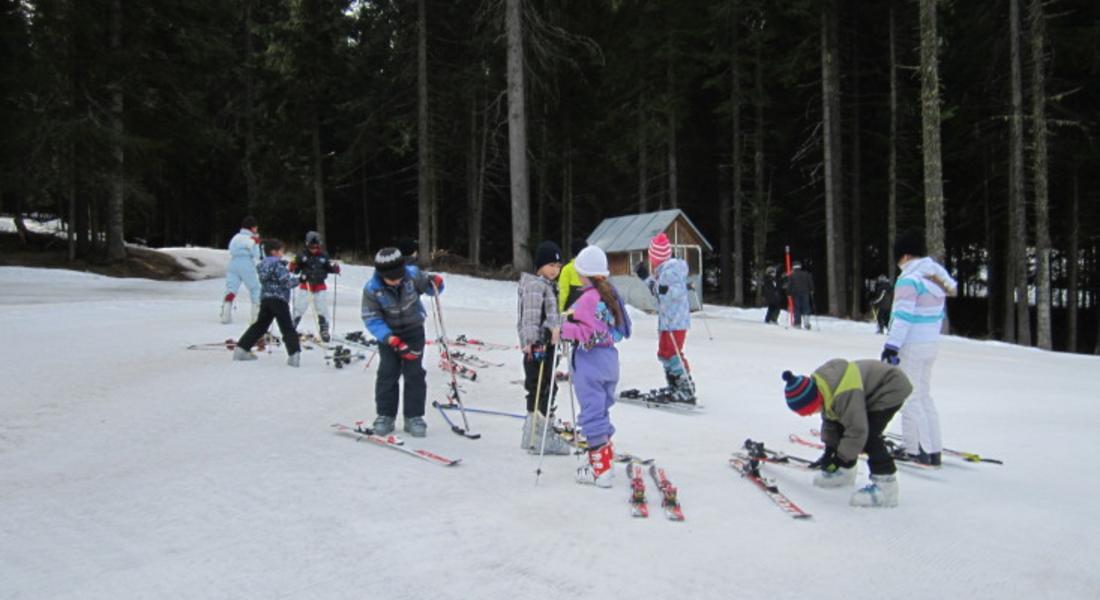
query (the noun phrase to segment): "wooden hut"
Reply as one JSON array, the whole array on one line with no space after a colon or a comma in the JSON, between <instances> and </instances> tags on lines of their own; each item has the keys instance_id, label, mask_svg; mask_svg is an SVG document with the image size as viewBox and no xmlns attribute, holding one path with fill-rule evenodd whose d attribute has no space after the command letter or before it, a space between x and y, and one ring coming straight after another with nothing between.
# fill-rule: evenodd
<instances>
[{"instance_id":1,"label":"wooden hut","mask_svg":"<svg viewBox=\"0 0 1100 600\"><path fill-rule=\"evenodd\" d=\"M587 239L587 244L599 246L607 254L612 282L624 296L626 302L639 309L651 311L656 309L655 299L635 273L636 265L647 258L647 251L651 239L663 231L667 235L672 245L674 256L687 262L695 290L692 302L692 309L700 308L704 252L710 252L714 249L683 211L676 209L629 215L605 219Z\"/></svg>"}]
</instances>

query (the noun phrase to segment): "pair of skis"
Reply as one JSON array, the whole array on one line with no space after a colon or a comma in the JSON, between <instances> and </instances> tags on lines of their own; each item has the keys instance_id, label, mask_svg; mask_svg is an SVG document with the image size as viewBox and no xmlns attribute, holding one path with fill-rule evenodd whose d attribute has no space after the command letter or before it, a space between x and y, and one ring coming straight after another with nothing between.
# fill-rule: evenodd
<instances>
[{"instance_id":1,"label":"pair of skis","mask_svg":"<svg viewBox=\"0 0 1100 600\"><path fill-rule=\"evenodd\" d=\"M742 450L734 453L728 463L745 479L751 482L762 491L781 509L795 519L808 519L813 516L801 508L780 491L774 479L762 473L760 469L762 464L777 464L802 470L810 470L809 465L811 461L786 455L766 448L763 443L749 439L744 442Z\"/></svg>"},{"instance_id":2,"label":"pair of skis","mask_svg":"<svg viewBox=\"0 0 1100 600\"><path fill-rule=\"evenodd\" d=\"M896 464L909 468L921 470L936 470L936 467L918 462L907 457L899 456L896 452L891 452L892 456ZM796 444L820 450L825 449L825 445L820 442L803 438L795 434L789 434L789 441ZM816 435L820 434L817 430L811 430Z\"/></svg>"},{"instance_id":3,"label":"pair of skis","mask_svg":"<svg viewBox=\"0 0 1100 600\"><path fill-rule=\"evenodd\" d=\"M984 457L976 453L970 452L960 451L948 448L942 448L943 454L974 463L985 463L1003 465L1003 461L999 459ZM887 439L888 445L896 447L896 444L889 444L889 442L902 442L903 438L901 435L887 431L884 435ZM911 460L902 459L895 455L895 460L904 463L910 463L922 466L928 466ZM805 440L795 441L798 436L791 434L791 441L805 445L812 445L813 443ZM820 438L821 432L816 429L811 429L811 433L816 437Z\"/></svg>"},{"instance_id":4,"label":"pair of skis","mask_svg":"<svg viewBox=\"0 0 1100 600\"><path fill-rule=\"evenodd\" d=\"M362 421L357 421L354 427L338 423L330 425L334 431L341 435L354 438L358 442L366 442L395 450L424 461L443 466L457 466L462 459L451 459L423 449L415 449L404 445L404 440L394 435L381 436L374 433L370 428L365 426Z\"/></svg>"},{"instance_id":5,"label":"pair of skis","mask_svg":"<svg viewBox=\"0 0 1100 600\"><path fill-rule=\"evenodd\" d=\"M485 360L475 355L457 350L451 350L450 356L453 361L472 367L481 368L497 367L504 366L504 363L493 363Z\"/></svg>"},{"instance_id":6,"label":"pair of skis","mask_svg":"<svg viewBox=\"0 0 1100 600\"><path fill-rule=\"evenodd\" d=\"M690 412L702 409L701 405L697 404L694 397L689 401L680 399L680 395L670 388L665 387L643 392L637 389L628 389L621 392L618 399L622 402L644 406L648 408L659 408L682 412Z\"/></svg>"},{"instance_id":7,"label":"pair of skis","mask_svg":"<svg viewBox=\"0 0 1100 600\"><path fill-rule=\"evenodd\" d=\"M668 519L674 521L683 521L684 517L681 506L678 500L678 492L676 487L672 485L664 470L650 461L649 472L662 496L661 503L665 514ZM631 515L636 518L648 518L649 514L646 493L646 488L642 463L631 460L627 464L626 468L630 481L631 496L630 494Z\"/></svg>"},{"instance_id":8,"label":"pair of skis","mask_svg":"<svg viewBox=\"0 0 1100 600\"><path fill-rule=\"evenodd\" d=\"M649 475L657 485L657 489L661 494L661 507L669 521L684 521L684 516L678 493L664 470L650 461L649 470ZM638 519L649 519L649 505L646 499L646 478L642 468L642 463L630 460L627 464L626 469L627 475L630 479L630 514Z\"/></svg>"}]
</instances>

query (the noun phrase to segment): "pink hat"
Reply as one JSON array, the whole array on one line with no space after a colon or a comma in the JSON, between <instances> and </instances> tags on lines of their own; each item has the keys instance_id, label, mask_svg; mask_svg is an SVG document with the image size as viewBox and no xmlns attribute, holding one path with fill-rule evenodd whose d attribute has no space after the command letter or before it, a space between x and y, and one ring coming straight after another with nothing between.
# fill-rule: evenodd
<instances>
[{"instance_id":1,"label":"pink hat","mask_svg":"<svg viewBox=\"0 0 1100 600\"><path fill-rule=\"evenodd\" d=\"M660 233L651 240L649 247L649 261L655 267L668 260L672 255L672 248L667 236L665 233Z\"/></svg>"}]
</instances>

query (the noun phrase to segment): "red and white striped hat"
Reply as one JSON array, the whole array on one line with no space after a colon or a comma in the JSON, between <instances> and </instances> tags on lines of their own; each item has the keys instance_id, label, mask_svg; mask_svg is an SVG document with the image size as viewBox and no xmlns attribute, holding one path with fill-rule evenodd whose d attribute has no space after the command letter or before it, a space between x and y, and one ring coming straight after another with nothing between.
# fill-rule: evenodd
<instances>
[{"instance_id":1,"label":"red and white striped hat","mask_svg":"<svg viewBox=\"0 0 1100 600\"><path fill-rule=\"evenodd\" d=\"M672 255L672 248L666 233L661 233L651 239L648 252L650 263L655 267L668 260Z\"/></svg>"}]
</instances>

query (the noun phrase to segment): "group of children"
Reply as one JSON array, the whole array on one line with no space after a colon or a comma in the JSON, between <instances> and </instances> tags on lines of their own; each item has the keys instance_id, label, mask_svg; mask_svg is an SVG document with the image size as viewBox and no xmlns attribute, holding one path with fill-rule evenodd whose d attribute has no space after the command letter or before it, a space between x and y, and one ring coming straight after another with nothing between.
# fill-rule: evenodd
<instances>
[{"instance_id":1,"label":"group of children","mask_svg":"<svg viewBox=\"0 0 1100 600\"><path fill-rule=\"evenodd\" d=\"M956 283L943 267L925 255L922 233L908 230L899 236L894 248L900 270L892 310L893 322L879 361L832 359L807 376L784 371L784 395L789 409L803 416L821 413L824 454L812 465L819 470L813 484L830 489L853 485L858 456L867 453L871 482L851 495L854 506L892 507L899 501L894 457L882 435L899 409L902 413L904 459L939 466L942 446L938 417L928 389L947 297L956 294ZM547 240L536 248L533 273L524 273L519 280L517 330L523 355L527 412L521 440L522 448L554 454L571 454L571 447L559 436L538 437L552 418L558 361L569 360L569 379L581 408L577 424L587 443L588 461L577 470L578 482L611 487L615 429L609 418L620 374L617 343L631 336L632 323L621 295L611 283L607 256L598 246L573 245L574 258L563 267L559 245ZM393 246L376 253L374 274L363 287L361 316L365 327L379 342L380 361L375 388L377 416L371 429L382 436L395 430L400 379L404 377L403 430L416 438L425 436L426 375L423 365L426 314L419 296L440 294L444 288L442 276L421 271L408 254ZM238 342L233 360L255 359L249 350L275 319L280 326L291 366L299 366L300 348L295 327L307 303L296 301L293 318L289 310L292 287L312 295L320 325L326 324L325 277L340 270L321 249L319 234L308 233L306 248L289 267L282 261L284 246L278 239L263 242L267 255L255 270L260 288L255 320ZM638 269L658 303L658 356L670 388L687 397L695 394L683 348L690 325L688 266L674 255L667 237L661 233L650 241L647 270ZM249 284L247 272L232 261L253 256L257 227L247 218L231 246L231 274Z\"/></svg>"}]
</instances>

